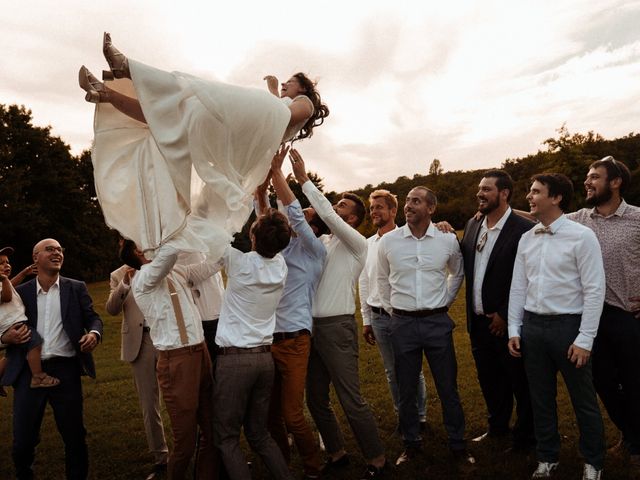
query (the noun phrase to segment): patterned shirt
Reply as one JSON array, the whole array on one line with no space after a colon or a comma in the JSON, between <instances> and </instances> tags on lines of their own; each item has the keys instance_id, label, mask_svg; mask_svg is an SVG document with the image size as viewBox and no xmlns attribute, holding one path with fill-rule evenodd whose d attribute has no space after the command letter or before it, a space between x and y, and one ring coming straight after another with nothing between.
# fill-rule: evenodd
<instances>
[{"instance_id":1,"label":"patterned shirt","mask_svg":"<svg viewBox=\"0 0 640 480\"><path fill-rule=\"evenodd\" d=\"M601 247L606 277L606 290L605 303L628 311L632 311L632 303L628 298L640 295L640 207L628 205L623 199L617 210L612 214L606 217L597 213L595 209L584 208L578 211L567 215L568 218L590 228L595 232Z\"/></svg>"}]
</instances>

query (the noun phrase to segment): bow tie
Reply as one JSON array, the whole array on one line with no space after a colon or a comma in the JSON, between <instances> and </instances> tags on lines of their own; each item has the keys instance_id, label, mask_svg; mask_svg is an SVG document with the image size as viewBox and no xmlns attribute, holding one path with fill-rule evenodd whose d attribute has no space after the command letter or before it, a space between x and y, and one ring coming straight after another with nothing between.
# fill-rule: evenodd
<instances>
[{"instance_id":1,"label":"bow tie","mask_svg":"<svg viewBox=\"0 0 640 480\"><path fill-rule=\"evenodd\" d=\"M545 226L547 227L540 227L535 229L535 235L540 234L548 234L553 235L553 231L551 230L550 226Z\"/></svg>"}]
</instances>

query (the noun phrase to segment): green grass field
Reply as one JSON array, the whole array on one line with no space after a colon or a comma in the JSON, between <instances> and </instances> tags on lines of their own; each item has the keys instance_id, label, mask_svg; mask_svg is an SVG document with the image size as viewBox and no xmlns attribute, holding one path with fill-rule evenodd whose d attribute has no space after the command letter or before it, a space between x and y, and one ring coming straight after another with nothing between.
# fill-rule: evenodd
<instances>
[{"instance_id":1,"label":"green grass field","mask_svg":"<svg viewBox=\"0 0 640 480\"><path fill-rule=\"evenodd\" d=\"M105 323L103 343L96 349L97 380L84 379L84 406L90 456L90 479L143 479L151 465L129 365L119 360L120 338L120 319L107 314L103 308L109 292L108 281L89 286L97 310ZM402 450L402 443L394 433L396 420L386 380L377 348L366 345L360 340L360 375L363 395L373 409L391 465ZM433 479L457 478L450 462L439 402L428 369L425 365L428 395L428 431L424 439L424 458L403 469L390 468L388 477L394 479L428 478ZM486 409L480 390L465 328L464 295L462 290L450 313L457 325L454 335L459 368L458 383L466 418L467 437L471 438L486 431ZM529 478L535 464L535 457L505 457L502 452L508 445L496 442L479 446L468 445L478 462L476 471L466 478L507 479ZM582 461L577 450L578 431L572 409L568 401L564 384L560 380L559 411L560 431L563 441L558 478L581 478ZM63 446L48 408L41 432L41 441L36 460L36 476L42 480L64 479ZM11 446L11 392L8 398L0 399L0 479L12 479ZM358 479L364 465L338 403L333 402L346 437L348 451L352 454L351 466L339 475L324 478ZM604 475L608 479L627 479L626 465L607 458ZM607 445L617 441L617 433L609 420L605 418ZM253 459L254 478L269 478L259 459ZM303 472L294 453L295 476L299 478ZM170 432L166 421L166 432L169 439Z\"/></svg>"}]
</instances>

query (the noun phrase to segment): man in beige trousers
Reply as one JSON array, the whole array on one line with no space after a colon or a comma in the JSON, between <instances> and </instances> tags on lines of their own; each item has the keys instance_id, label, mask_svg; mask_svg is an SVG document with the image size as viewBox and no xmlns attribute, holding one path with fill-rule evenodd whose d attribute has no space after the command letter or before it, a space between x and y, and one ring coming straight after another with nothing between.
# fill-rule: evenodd
<instances>
[{"instance_id":1,"label":"man in beige trousers","mask_svg":"<svg viewBox=\"0 0 640 480\"><path fill-rule=\"evenodd\" d=\"M130 363L132 368L134 381L138 394L149 449L153 456L154 465L146 480L153 480L163 477L167 467L168 453L160 410L160 397L156 373L157 351L152 342L149 333L149 328L133 296L130 292L130 281L135 270L124 265L110 273L110 294L106 304L106 309L111 316L123 313L121 333L121 359Z\"/></svg>"}]
</instances>

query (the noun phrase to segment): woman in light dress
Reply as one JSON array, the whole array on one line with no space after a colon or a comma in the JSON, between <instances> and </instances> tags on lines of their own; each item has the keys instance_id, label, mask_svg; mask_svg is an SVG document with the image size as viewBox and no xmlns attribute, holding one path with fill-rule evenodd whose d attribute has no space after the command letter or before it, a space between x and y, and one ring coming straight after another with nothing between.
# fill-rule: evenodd
<instances>
[{"instance_id":1,"label":"woman in light dress","mask_svg":"<svg viewBox=\"0 0 640 480\"><path fill-rule=\"evenodd\" d=\"M96 190L107 224L153 255L153 251L169 239L180 238L180 248L187 251L202 251L218 259L236 231L240 230L251 212L253 191L267 177L271 160L281 143L310 137L329 113L313 83L303 73L297 73L283 84L278 98L276 77L265 76L269 92L202 79L179 72L166 72L127 58L113 46L109 34L104 33L103 52L111 70L102 73L108 84L102 83L83 66L79 73L79 84L86 92L86 100L97 104L94 125L95 136L92 152Z\"/></svg>"}]
</instances>

